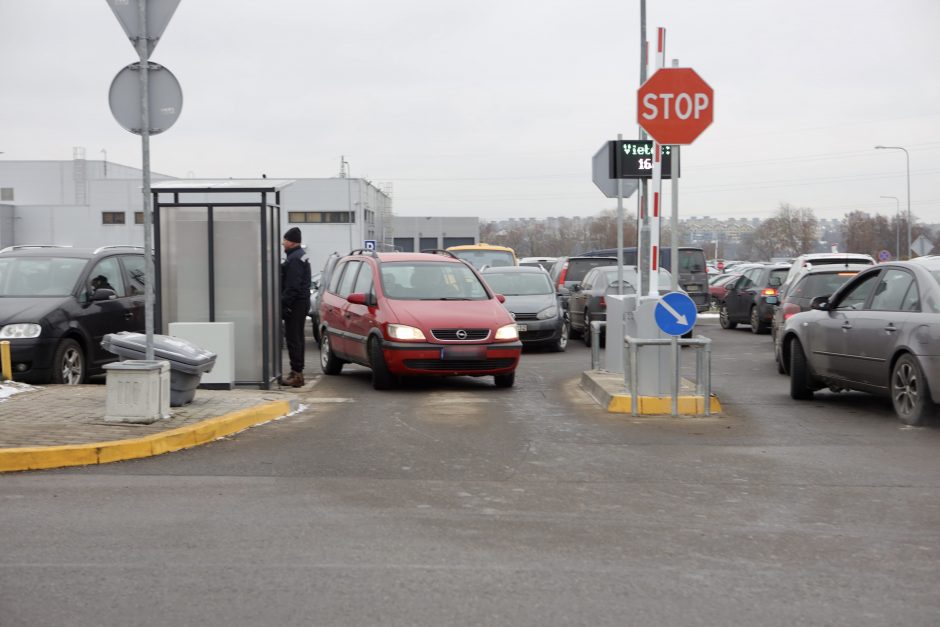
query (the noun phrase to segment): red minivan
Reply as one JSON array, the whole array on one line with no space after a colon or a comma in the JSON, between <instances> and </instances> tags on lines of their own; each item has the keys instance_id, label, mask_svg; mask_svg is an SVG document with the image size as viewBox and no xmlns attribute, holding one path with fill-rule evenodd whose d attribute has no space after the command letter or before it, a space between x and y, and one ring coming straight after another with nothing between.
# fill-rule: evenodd
<instances>
[{"instance_id":1,"label":"red minivan","mask_svg":"<svg viewBox=\"0 0 940 627\"><path fill-rule=\"evenodd\" d=\"M493 376L497 387L513 386L522 346L513 318L501 303L506 299L494 293L471 265L444 251L438 253L379 253L369 250L357 250L341 259L336 266L320 302L321 368L326 375L339 375L344 363L351 362L371 367L374 389L388 389L400 375L443 376Z\"/></svg>"}]
</instances>

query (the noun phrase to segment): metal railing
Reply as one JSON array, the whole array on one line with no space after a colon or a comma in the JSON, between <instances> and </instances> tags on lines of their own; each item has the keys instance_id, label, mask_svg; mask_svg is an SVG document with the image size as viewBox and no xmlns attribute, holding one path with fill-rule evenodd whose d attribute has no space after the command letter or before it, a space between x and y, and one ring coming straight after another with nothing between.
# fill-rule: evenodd
<instances>
[{"instance_id":1,"label":"metal railing","mask_svg":"<svg viewBox=\"0 0 940 627\"><path fill-rule=\"evenodd\" d=\"M671 391L673 416L678 416L678 400L680 388L679 346L691 346L697 348L696 359L695 396L703 396L704 416L711 416L711 372L710 368L711 352L711 339L703 337L685 339L676 337L669 339L638 339L627 336L623 339L625 343L624 360L624 381L631 394L631 412L633 416L638 416L638 380L637 355L639 346L672 346L673 368L675 375L672 382Z\"/></svg>"},{"instance_id":2,"label":"metal railing","mask_svg":"<svg viewBox=\"0 0 940 627\"><path fill-rule=\"evenodd\" d=\"M679 346L691 346L697 349L696 358L695 395L703 397L704 415L711 416L711 339L703 337L685 339L676 337L670 338L640 339L624 336L624 383L631 395L631 412L633 416L638 416L638 370L632 366L637 362L637 354L639 346L672 346L673 368L675 375L671 385L672 415L678 415L678 399L680 387ZM600 352L599 341L601 329L606 328L606 321L592 321L590 325L591 340L591 370L600 369Z\"/></svg>"}]
</instances>

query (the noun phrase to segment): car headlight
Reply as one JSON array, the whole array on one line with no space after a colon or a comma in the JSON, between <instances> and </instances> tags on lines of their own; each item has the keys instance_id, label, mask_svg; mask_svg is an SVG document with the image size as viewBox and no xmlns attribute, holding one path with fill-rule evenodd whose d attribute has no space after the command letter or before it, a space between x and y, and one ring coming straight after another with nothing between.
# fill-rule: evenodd
<instances>
[{"instance_id":1,"label":"car headlight","mask_svg":"<svg viewBox=\"0 0 940 627\"><path fill-rule=\"evenodd\" d=\"M544 320L554 318L557 316L557 306L553 305L539 312L536 317L540 320Z\"/></svg>"},{"instance_id":2,"label":"car headlight","mask_svg":"<svg viewBox=\"0 0 940 627\"><path fill-rule=\"evenodd\" d=\"M496 340L515 340L519 338L518 331L515 324L510 324L499 328L496 332L495 337Z\"/></svg>"},{"instance_id":3,"label":"car headlight","mask_svg":"<svg viewBox=\"0 0 940 627\"><path fill-rule=\"evenodd\" d=\"M405 325L395 324L387 324L387 332L390 338L397 340L408 341L422 341L427 339L421 330L417 328Z\"/></svg>"},{"instance_id":4,"label":"car headlight","mask_svg":"<svg viewBox=\"0 0 940 627\"><path fill-rule=\"evenodd\" d=\"M6 339L17 338L34 338L39 337L41 330L41 325L29 323L20 323L7 325L0 328L0 338Z\"/></svg>"}]
</instances>

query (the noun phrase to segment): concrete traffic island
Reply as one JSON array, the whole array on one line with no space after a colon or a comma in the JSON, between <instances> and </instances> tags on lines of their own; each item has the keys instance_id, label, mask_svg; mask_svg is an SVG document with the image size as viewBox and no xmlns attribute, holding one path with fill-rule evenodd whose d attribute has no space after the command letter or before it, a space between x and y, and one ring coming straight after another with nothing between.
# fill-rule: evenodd
<instances>
[{"instance_id":1,"label":"concrete traffic island","mask_svg":"<svg viewBox=\"0 0 940 627\"><path fill-rule=\"evenodd\" d=\"M600 405L611 413L632 414L632 397L624 382L624 374L595 369L583 372L580 381L580 387ZM678 414L683 415L705 415L705 396L695 394L695 383L683 378L680 385L680 392L678 396ZM637 395L637 415L664 415L668 416L672 414L672 396L651 396ZM717 395L711 394L710 399L709 414L715 415L721 412L721 406Z\"/></svg>"},{"instance_id":2,"label":"concrete traffic island","mask_svg":"<svg viewBox=\"0 0 940 627\"><path fill-rule=\"evenodd\" d=\"M191 404L173 410L171 417L148 424L117 423L105 420L105 385L58 386L39 387L3 399L0 403L0 472L46 469L106 463L148 457L202 445L290 414L300 408L296 395L285 392L257 390L203 390Z\"/></svg>"}]
</instances>

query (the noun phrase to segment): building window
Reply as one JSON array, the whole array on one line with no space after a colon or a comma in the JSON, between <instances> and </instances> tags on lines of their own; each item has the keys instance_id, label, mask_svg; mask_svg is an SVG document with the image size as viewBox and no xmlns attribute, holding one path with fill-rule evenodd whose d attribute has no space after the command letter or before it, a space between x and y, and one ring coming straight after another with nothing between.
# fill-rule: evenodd
<instances>
[{"instance_id":1,"label":"building window","mask_svg":"<svg viewBox=\"0 0 940 627\"><path fill-rule=\"evenodd\" d=\"M290 223L355 223L355 214L347 211L331 212L318 212L313 211L309 212L288 212L288 219Z\"/></svg>"},{"instance_id":2,"label":"building window","mask_svg":"<svg viewBox=\"0 0 940 627\"><path fill-rule=\"evenodd\" d=\"M125 224L125 212L109 212L105 211L107 212L102 212L102 224Z\"/></svg>"},{"instance_id":3,"label":"building window","mask_svg":"<svg viewBox=\"0 0 940 627\"><path fill-rule=\"evenodd\" d=\"M0 188L0 201L14 201L14 188L9 187L7 188Z\"/></svg>"},{"instance_id":4,"label":"building window","mask_svg":"<svg viewBox=\"0 0 940 627\"><path fill-rule=\"evenodd\" d=\"M140 225L144 224L144 212L135 212L135 224Z\"/></svg>"}]
</instances>

